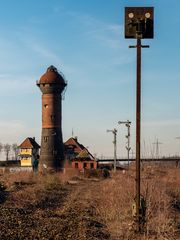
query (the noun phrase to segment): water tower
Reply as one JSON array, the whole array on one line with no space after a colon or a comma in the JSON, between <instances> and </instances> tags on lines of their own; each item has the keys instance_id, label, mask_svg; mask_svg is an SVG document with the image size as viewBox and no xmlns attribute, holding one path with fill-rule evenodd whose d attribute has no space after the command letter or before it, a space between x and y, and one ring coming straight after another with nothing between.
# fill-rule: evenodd
<instances>
[{"instance_id":1,"label":"water tower","mask_svg":"<svg viewBox=\"0 0 180 240\"><path fill-rule=\"evenodd\" d=\"M62 94L67 84L62 74L58 72L54 65L47 68L46 74L42 75L39 81L37 81L37 85L40 89L42 93L42 125L41 146L39 168L40 171L57 171L63 169L64 161L64 151L62 135L62 129L61 125L62 121Z\"/></svg>"}]
</instances>

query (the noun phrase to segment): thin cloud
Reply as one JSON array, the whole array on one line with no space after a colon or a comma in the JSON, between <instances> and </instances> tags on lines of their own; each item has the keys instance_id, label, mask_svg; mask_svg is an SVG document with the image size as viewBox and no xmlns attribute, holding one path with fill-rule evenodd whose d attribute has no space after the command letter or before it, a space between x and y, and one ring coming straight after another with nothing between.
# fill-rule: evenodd
<instances>
[{"instance_id":1,"label":"thin cloud","mask_svg":"<svg viewBox=\"0 0 180 240\"><path fill-rule=\"evenodd\" d=\"M16 121L11 119L11 120L2 121L1 119L0 124L1 134L0 141L3 145L4 144L8 143L9 144L17 143L18 145L27 137L32 137L36 136L37 137L37 141L40 142L40 140L37 136L39 135L39 129L35 128L36 127L31 128L31 126L27 126L26 123L20 121ZM3 151L0 153L1 159L1 160L5 160L5 155ZM7 130L8 128L8 132Z\"/></svg>"},{"instance_id":2,"label":"thin cloud","mask_svg":"<svg viewBox=\"0 0 180 240\"><path fill-rule=\"evenodd\" d=\"M17 91L19 93L23 92L23 94L28 93L30 93L34 91L34 86L35 80L36 78L32 76L30 77L27 75L21 75L17 76L8 74L1 74L0 77L0 85L1 83L0 93L1 97L4 96L8 96L17 95Z\"/></svg>"},{"instance_id":3,"label":"thin cloud","mask_svg":"<svg viewBox=\"0 0 180 240\"><path fill-rule=\"evenodd\" d=\"M50 61L54 62L58 64L61 64L62 66L62 61L57 54L53 53L53 51L49 50L51 49L46 48L41 45L37 43L30 43L29 46L33 51L40 55L40 57L47 59Z\"/></svg>"},{"instance_id":4,"label":"thin cloud","mask_svg":"<svg viewBox=\"0 0 180 240\"><path fill-rule=\"evenodd\" d=\"M1 133L1 137L0 141L4 143L8 142L12 143L13 142L17 142L18 140L18 136L23 136L30 133L32 130L29 129L28 126L24 125L26 124L20 121L15 121L11 119L8 121L9 120L3 121L1 119L0 124ZM8 132L7 130L8 128Z\"/></svg>"},{"instance_id":5,"label":"thin cloud","mask_svg":"<svg viewBox=\"0 0 180 240\"><path fill-rule=\"evenodd\" d=\"M82 31L86 37L96 40L99 44L104 45L109 48L118 49L123 49L125 44L126 43L122 41L123 39L124 26L119 24L106 23L88 14L83 14L75 11L65 10L64 8L63 13L65 15L69 17L67 18L73 20L73 24L76 25L80 26L80 28L83 28ZM58 13L62 16L62 9L61 7L58 11L58 8L54 8L56 13Z\"/></svg>"}]
</instances>

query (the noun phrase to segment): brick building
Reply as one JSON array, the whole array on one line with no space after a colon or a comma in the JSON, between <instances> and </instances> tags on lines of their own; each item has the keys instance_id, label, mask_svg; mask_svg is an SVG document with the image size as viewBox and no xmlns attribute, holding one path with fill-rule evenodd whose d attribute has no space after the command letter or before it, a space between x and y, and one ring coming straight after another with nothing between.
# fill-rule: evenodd
<instances>
[{"instance_id":1,"label":"brick building","mask_svg":"<svg viewBox=\"0 0 180 240\"><path fill-rule=\"evenodd\" d=\"M93 156L88 150L88 149L78 142L77 137L75 138L71 137L64 143L65 151L65 160L66 158L65 168L71 167L72 168L78 169L81 171L84 169L95 169L97 168L97 164L96 160Z\"/></svg>"}]
</instances>

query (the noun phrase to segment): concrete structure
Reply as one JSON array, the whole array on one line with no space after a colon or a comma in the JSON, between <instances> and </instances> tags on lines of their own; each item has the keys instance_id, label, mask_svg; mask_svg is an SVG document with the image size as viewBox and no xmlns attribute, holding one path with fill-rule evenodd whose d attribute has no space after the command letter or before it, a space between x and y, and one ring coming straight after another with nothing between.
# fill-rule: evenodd
<instances>
[{"instance_id":1,"label":"concrete structure","mask_svg":"<svg viewBox=\"0 0 180 240\"><path fill-rule=\"evenodd\" d=\"M28 137L20 144L19 149L19 154L20 166L23 167L31 167L36 166L38 165L39 153L40 146L39 145L35 140L35 138L32 138Z\"/></svg>"},{"instance_id":2,"label":"concrete structure","mask_svg":"<svg viewBox=\"0 0 180 240\"><path fill-rule=\"evenodd\" d=\"M64 78L62 74L60 74L54 66L50 66L45 73L40 79L37 83L37 85L40 89L42 93L42 124L41 147L40 156L39 169L40 171L53 170L57 171L63 168L64 164L64 149L62 137L62 129L61 127L62 115L61 111L62 93L67 85Z\"/></svg>"},{"instance_id":3,"label":"concrete structure","mask_svg":"<svg viewBox=\"0 0 180 240\"><path fill-rule=\"evenodd\" d=\"M65 147L65 153L66 163L65 167L67 168L69 167L77 169L81 171L84 169L96 169L97 167L97 163L95 159L92 154L88 151L88 149L78 142L77 138L70 137L72 138L69 139L64 143Z\"/></svg>"}]
</instances>

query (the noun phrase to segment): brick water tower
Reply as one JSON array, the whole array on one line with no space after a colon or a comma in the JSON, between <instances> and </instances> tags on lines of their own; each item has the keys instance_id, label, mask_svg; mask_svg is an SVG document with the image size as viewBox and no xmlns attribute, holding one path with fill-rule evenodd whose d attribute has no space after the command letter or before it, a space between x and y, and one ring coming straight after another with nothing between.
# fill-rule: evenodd
<instances>
[{"instance_id":1,"label":"brick water tower","mask_svg":"<svg viewBox=\"0 0 180 240\"><path fill-rule=\"evenodd\" d=\"M64 161L64 150L62 136L62 129L61 125L62 119L62 94L67 84L62 74L60 74L54 66L50 66L47 70L45 74L41 77L39 81L37 81L37 85L40 89L42 93L42 125L41 146L39 166L39 171L57 171L63 169Z\"/></svg>"}]
</instances>

